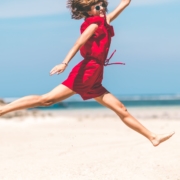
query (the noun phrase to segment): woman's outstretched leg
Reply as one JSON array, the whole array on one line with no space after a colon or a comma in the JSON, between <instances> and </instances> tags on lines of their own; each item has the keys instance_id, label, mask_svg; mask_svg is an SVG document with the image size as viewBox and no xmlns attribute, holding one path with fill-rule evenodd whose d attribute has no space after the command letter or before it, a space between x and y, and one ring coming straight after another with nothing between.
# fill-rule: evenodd
<instances>
[{"instance_id":1,"label":"woman's outstretched leg","mask_svg":"<svg viewBox=\"0 0 180 180\"><path fill-rule=\"evenodd\" d=\"M0 108L0 116L1 116L9 112L10 112L23 109L31 108L39 106L49 106L53 104L61 101L75 94L77 94L76 93L67 87L61 84L48 93L43 95L36 95L26 96L19 99L15 101Z\"/></svg>"},{"instance_id":2,"label":"woman's outstretched leg","mask_svg":"<svg viewBox=\"0 0 180 180\"><path fill-rule=\"evenodd\" d=\"M174 133L175 132L173 132L166 134L157 134L153 133L146 128L130 114L125 107L116 97L109 93L105 93L105 94L99 97L95 98L94 99L101 104L113 110L121 119L124 123L132 129L136 131L144 136L149 139L154 146L157 146L164 141L165 141L171 137Z\"/></svg>"}]
</instances>

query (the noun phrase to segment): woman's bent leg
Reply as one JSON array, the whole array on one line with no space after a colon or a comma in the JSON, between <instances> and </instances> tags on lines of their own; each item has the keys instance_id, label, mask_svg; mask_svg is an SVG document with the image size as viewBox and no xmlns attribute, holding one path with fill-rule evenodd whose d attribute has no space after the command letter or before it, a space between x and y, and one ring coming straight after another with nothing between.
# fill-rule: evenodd
<instances>
[{"instance_id":1,"label":"woman's bent leg","mask_svg":"<svg viewBox=\"0 0 180 180\"><path fill-rule=\"evenodd\" d=\"M23 97L17 100L0 108L0 116L6 114L6 113L18 110L24 109L31 108L39 106L49 106L53 104L61 101L77 93L73 91L67 87L61 84L48 93L43 95L32 95Z\"/></svg>"},{"instance_id":2,"label":"woman's bent leg","mask_svg":"<svg viewBox=\"0 0 180 180\"><path fill-rule=\"evenodd\" d=\"M154 133L153 133L146 128L130 114L122 103L115 97L111 94L109 93L105 93L105 94L99 97L95 98L94 99L101 104L113 110L121 119L124 123L132 129L136 131L144 136L149 139L154 146L156 146L160 144L162 142L170 138L170 137L175 133L173 132L166 134L158 135Z\"/></svg>"}]
</instances>

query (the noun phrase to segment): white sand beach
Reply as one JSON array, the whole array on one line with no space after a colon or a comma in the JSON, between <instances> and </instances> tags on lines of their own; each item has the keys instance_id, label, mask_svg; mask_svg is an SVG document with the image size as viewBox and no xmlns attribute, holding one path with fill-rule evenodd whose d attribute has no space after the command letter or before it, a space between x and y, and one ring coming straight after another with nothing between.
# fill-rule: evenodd
<instances>
[{"instance_id":1,"label":"white sand beach","mask_svg":"<svg viewBox=\"0 0 180 180\"><path fill-rule=\"evenodd\" d=\"M151 130L158 133L164 133L174 131L177 133L171 138L157 147L153 147L147 139L130 129L118 118L116 114L108 109L92 109L66 110L30 113L20 117L9 118L0 118L0 180L180 180L180 107L151 107L145 108L141 108L128 108L129 112L135 116L142 123Z\"/></svg>"}]
</instances>

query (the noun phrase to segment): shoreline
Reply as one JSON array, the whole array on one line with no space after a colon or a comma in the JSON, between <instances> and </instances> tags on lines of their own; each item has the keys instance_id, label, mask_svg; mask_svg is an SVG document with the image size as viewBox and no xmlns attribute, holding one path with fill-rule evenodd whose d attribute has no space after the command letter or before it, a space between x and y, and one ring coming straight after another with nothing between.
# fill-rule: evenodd
<instances>
[{"instance_id":1,"label":"shoreline","mask_svg":"<svg viewBox=\"0 0 180 180\"><path fill-rule=\"evenodd\" d=\"M104 107L100 107L102 108L81 108L73 109L75 108L63 109L52 109L50 110L40 109L22 110L9 113L1 117L0 116L0 121L5 120L10 120L21 118L21 120L25 120L27 117L30 118L51 118L63 118L61 117L68 118L80 118L85 120L86 118L95 119L101 118L103 117L107 118L108 117L118 118L118 116L113 111L108 108ZM163 120L180 120L180 106L150 106L148 107L127 107L127 109L135 118L143 120L153 119L156 120L156 119Z\"/></svg>"}]
</instances>

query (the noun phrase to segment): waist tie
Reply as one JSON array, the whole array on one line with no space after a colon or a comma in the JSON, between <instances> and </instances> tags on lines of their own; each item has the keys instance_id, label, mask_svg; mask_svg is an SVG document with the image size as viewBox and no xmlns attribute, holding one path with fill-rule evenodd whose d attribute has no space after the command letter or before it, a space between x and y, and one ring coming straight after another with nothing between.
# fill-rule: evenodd
<instances>
[{"instance_id":1,"label":"waist tie","mask_svg":"<svg viewBox=\"0 0 180 180\"><path fill-rule=\"evenodd\" d=\"M106 66L116 64L125 65L125 63L119 62L109 63L110 60L113 56L116 51L117 50L115 50L108 59L105 60L104 66Z\"/></svg>"}]
</instances>

